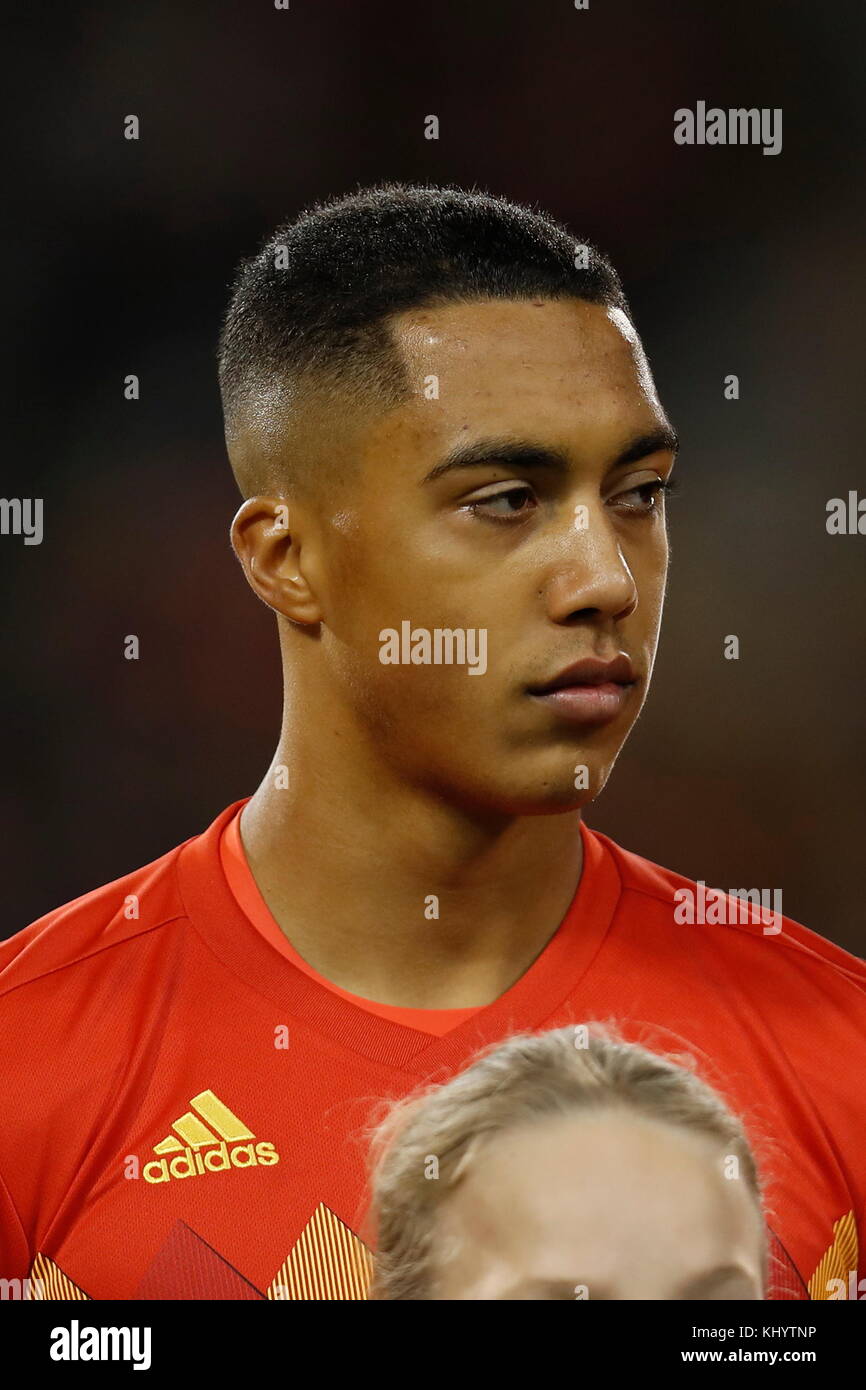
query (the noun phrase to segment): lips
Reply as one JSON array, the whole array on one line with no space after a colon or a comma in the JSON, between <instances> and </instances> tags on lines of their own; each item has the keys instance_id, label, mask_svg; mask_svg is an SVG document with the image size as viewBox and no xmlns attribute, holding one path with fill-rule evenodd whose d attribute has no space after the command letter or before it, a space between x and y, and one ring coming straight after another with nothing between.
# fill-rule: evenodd
<instances>
[{"instance_id":1,"label":"lips","mask_svg":"<svg viewBox=\"0 0 866 1390\"><path fill-rule=\"evenodd\" d=\"M584 737L592 727L600 727L625 716L634 705L633 693L638 677L631 660L623 653L608 661L590 657L573 663L544 684L529 688L529 696L557 722L564 722L578 728Z\"/></svg>"},{"instance_id":2,"label":"lips","mask_svg":"<svg viewBox=\"0 0 866 1390\"><path fill-rule=\"evenodd\" d=\"M545 684L529 687L530 694L545 695L561 690L577 687L595 687L605 685L627 686L633 684L638 677L631 660L624 654L620 653L613 659L606 662L596 658L587 658L570 665Z\"/></svg>"}]
</instances>

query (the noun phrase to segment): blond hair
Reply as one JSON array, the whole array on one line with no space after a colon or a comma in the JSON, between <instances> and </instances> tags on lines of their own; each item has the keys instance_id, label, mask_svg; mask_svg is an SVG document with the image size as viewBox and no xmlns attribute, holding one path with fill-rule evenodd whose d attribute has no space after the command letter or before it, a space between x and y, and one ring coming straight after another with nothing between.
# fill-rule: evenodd
<instances>
[{"instance_id":1,"label":"blond hair","mask_svg":"<svg viewBox=\"0 0 866 1390\"><path fill-rule=\"evenodd\" d=\"M718 1094L690 1069L691 1059L672 1059L622 1040L611 1026L594 1025L515 1035L482 1051L465 1070L445 1084L435 1085L391 1105L371 1136L371 1214L377 1251L370 1298L381 1300L424 1300L433 1297L434 1279L433 1240L438 1209L467 1173L483 1144L499 1133L536 1119L609 1109L623 1110L707 1137L739 1160L740 1170L763 1215L763 1199L759 1172L743 1127ZM438 1181L428 1179L431 1161Z\"/></svg>"}]
</instances>

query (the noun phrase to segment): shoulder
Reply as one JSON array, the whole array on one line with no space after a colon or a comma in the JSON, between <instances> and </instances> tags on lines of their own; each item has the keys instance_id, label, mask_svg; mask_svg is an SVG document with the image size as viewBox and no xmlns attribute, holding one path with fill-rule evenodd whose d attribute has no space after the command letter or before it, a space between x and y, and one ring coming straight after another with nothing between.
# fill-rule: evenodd
<instances>
[{"instance_id":1,"label":"shoulder","mask_svg":"<svg viewBox=\"0 0 866 1390\"><path fill-rule=\"evenodd\" d=\"M134 948L138 940L183 915L183 907L176 884L175 865L180 846L155 861L91 891L45 914L0 944L0 1005L19 991L50 981L55 989L61 986L57 972L76 972L76 968L97 964L106 969L125 948Z\"/></svg>"},{"instance_id":2,"label":"shoulder","mask_svg":"<svg viewBox=\"0 0 866 1390\"><path fill-rule=\"evenodd\" d=\"M690 879L622 848L603 834L590 832L610 854L622 887L622 911L687 934L692 948L749 961L750 968L756 968L762 959L767 969L809 977L817 984L852 992L866 1004L866 962L783 913L781 890L764 885L746 886L718 886Z\"/></svg>"},{"instance_id":3,"label":"shoulder","mask_svg":"<svg viewBox=\"0 0 866 1390\"><path fill-rule=\"evenodd\" d=\"M184 851L205 844L211 851L235 806L225 809L207 830L186 840L157 859L50 911L0 944L0 1012L19 1004L26 1009L43 993L58 1002L64 994L79 994L96 977L115 976L131 983L134 977L133 960L159 950L165 930L188 919L177 868Z\"/></svg>"}]
</instances>

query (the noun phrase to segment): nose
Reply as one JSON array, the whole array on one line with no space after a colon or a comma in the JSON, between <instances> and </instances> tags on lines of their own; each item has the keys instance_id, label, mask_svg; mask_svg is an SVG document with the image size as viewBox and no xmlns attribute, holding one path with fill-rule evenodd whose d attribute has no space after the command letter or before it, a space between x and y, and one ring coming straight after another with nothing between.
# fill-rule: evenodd
<instances>
[{"instance_id":1,"label":"nose","mask_svg":"<svg viewBox=\"0 0 866 1390\"><path fill-rule=\"evenodd\" d=\"M549 616L554 622L567 623L575 619L622 620L635 611L638 603L638 593L634 578L623 551L619 535L602 505L576 508L574 519L554 541L554 554L548 564L548 575L544 593Z\"/></svg>"}]
</instances>

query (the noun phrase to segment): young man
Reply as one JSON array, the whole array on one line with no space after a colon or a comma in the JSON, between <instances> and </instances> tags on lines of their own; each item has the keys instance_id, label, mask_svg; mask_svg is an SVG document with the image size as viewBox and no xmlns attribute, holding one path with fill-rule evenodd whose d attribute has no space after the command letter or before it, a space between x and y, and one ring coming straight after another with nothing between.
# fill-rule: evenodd
<instances>
[{"instance_id":1,"label":"young man","mask_svg":"<svg viewBox=\"0 0 866 1390\"><path fill-rule=\"evenodd\" d=\"M277 614L285 678L284 721L273 762L257 791L162 859L47 915L2 947L0 1210L3 1276L31 1280L44 1298L361 1298L368 1286L364 1136L376 1101L451 1075L479 1048L513 1032L613 1016L631 1040L683 1046L744 1120L769 1184L777 1297L855 1297L864 1206L862 1078L866 1069L866 966L803 927L718 900L706 913L698 886L629 854L581 824L581 811L600 791L648 693L665 590L667 549L664 502L677 448L615 273L603 258L548 218L479 193L388 185L319 208L281 229L239 273L221 338L220 367L229 454L244 499L231 536L251 587Z\"/></svg>"}]
</instances>

